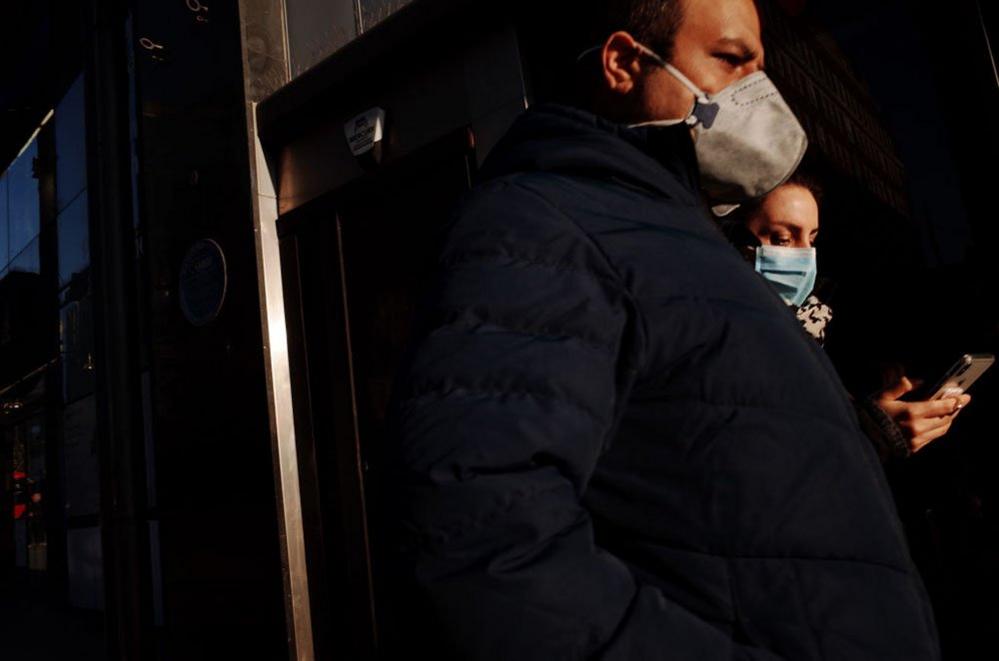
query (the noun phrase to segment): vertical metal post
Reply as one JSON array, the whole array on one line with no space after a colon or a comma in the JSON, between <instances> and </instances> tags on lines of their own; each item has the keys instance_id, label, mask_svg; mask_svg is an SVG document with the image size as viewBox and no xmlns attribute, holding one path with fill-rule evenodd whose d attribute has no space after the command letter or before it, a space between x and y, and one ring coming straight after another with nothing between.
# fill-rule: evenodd
<instances>
[{"instance_id":1,"label":"vertical metal post","mask_svg":"<svg viewBox=\"0 0 999 661\"><path fill-rule=\"evenodd\" d=\"M100 467L101 523L108 653L110 658L124 660L152 659L151 631L152 615L150 552L146 516L144 441L142 421L137 303L129 134L126 23L128 8L127 0L89 0L86 13L88 41L86 69L91 260L95 325L95 350L98 417L98 456Z\"/></svg>"}]
</instances>

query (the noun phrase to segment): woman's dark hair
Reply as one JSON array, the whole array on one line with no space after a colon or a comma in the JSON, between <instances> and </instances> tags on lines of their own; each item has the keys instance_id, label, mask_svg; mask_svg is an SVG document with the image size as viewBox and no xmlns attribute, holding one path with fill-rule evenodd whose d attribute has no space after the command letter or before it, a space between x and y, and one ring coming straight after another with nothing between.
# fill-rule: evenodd
<instances>
[{"instance_id":1,"label":"woman's dark hair","mask_svg":"<svg viewBox=\"0 0 999 661\"><path fill-rule=\"evenodd\" d=\"M824 191L818 179L806 172L798 171L789 178L785 185L790 184L797 185L806 189L810 192L816 200L817 204L821 205Z\"/></svg>"}]
</instances>

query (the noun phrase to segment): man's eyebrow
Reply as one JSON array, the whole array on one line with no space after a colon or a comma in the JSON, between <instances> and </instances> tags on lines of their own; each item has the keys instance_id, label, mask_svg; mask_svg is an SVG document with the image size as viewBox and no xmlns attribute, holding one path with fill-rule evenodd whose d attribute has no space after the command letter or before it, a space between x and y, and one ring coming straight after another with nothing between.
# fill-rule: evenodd
<instances>
[{"instance_id":1,"label":"man's eyebrow","mask_svg":"<svg viewBox=\"0 0 999 661\"><path fill-rule=\"evenodd\" d=\"M760 57L760 53L756 50L748 45L742 38L722 37L716 42L716 46L734 46L740 50L740 56L747 61L750 61L759 57Z\"/></svg>"}]
</instances>

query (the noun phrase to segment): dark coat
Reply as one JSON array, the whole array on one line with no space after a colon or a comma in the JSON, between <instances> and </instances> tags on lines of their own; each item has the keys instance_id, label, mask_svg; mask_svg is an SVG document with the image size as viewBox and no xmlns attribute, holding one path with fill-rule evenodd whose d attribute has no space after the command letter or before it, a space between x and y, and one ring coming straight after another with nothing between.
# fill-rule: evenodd
<instances>
[{"instance_id":1,"label":"dark coat","mask_svg":"<svg viewBox=\"0 0 999 661\"><path fill-rule=\"evenodd\" d=\"M686 127L628 129L578 109L549 104L532 108L520 118L486 161L481 183L463 200L449 227L439 267L394 391L389 417L400 470L400 578L417 591L410 635L433 634L435 641L409 638L412 654L433 643L435 658L527 660L582 659L653 661L658 659L915 660L939 658L936 632L926 592L911 561L884 474L833 366L786 306L725 239L699 197L695 152Z\"/></svg>"}]
</instances>

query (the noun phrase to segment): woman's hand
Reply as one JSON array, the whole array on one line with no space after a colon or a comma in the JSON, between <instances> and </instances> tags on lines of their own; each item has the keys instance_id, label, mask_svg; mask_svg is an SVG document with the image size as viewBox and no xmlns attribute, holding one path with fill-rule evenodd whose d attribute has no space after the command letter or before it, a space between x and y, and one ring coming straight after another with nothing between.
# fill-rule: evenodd
<instances>
[{"instance_id":1,"label":"woman's hand","mask_svg":"<svg viewBox=\"0 0 999 661\"><path fill-rule=\"evenodd\" d=\"M970 395L963 394L958 397L951 397L935 400L916 402L900 401L901 397L914 389L913 383L903 375L896 384L879 393L876 402L894 421L905 434L911 452L916 452L934 440L946 434L956 416L971 400Z\"/></svg>"}]
</instances>

